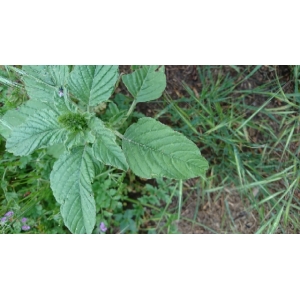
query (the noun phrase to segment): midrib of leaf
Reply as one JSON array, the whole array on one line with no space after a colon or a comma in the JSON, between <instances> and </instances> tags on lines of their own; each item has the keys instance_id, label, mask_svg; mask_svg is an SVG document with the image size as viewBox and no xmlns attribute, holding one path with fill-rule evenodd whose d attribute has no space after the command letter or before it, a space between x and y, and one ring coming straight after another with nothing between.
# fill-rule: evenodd
<instances>
[{"instance_id":1,"label":"midrib of leaf","mask_svg":"<svg viewBox=\"0 0 300 300\"><path fill-rule=\"evenodd\" d=\"M105 79L106 74L108 74L111 69L111 68L107 70L102 77L103 78L104 77ZM104 94L108 92L107 91L110 89L108 87L108 89L102 92L99 96L99 97ZM110 82L114 76L114 74L112 74L112 76L109 80L108 82ZM100 87L103 88L103 86ZM93 81L94 83L94 78ZM92 86L93 88L93 85ZM98 89L99 91L99 88Z\"/></svg>"},{"instance_id":2,"label":"midrib of leaf","mask_svg":"<svg viewBox=\"0 0 300 300\"><path fill-rule=\"evenodd\" d=\"M94 176L94 169L92 172L93 176L89 171L88 164L90 156L87 150L89 146L87 144L80 150L81 154L80 160L77 160L77 153L72 159L68 158L67 166L73 165L76 161L76 170L73 170L72 174L69 178L71 185L67 184L68 190L64 187L64 191L63 195L57 194L62 187L61 184L58 188L58 191L54 186L54 192L56 199L62 206L63 211L62 212L64 219L66 216L65 223L70 230L72 229L78 233L78 229L86 231L94 226L86 215L90 213L90 211L86 205L88 203L93 204L87 196L87 194L91 195L92 191L91 183ZM55 169L55 174L60 176L54 179L51 184L59 182L64 175L65 172L63 163L61 163L58 168ZM64 206L66 201L69 209L66 211ZM74 197L75 196L76 200L70 203L70 199ZM68 213L73 211L77 211L75 215ZM82 227L77 227L81 222L82 219ZM85 158L87 155L87 162L85 162Z\"/></svg>"},{"instance_id":3,"label":"midrib of leaf","mask_svg":"<svg viewBox=\"0 0 300 300\"><path fill-rule=\"evenodd\" d=\"M88 100L89 104L88 106L92 106L90 105L91 99L91 91L93 90L95 78L95 72L96 74L97 65L94 69L94 73L92 79L92 83L91 87L89 91L89 102Z\"/></svg>"},{"instance_id":4,"label":"midrib of leaf","mask_svg":"<svg viewBox=\"0 0 300 300\"><path fill-rule=\"evenodd\" d=\"M40 79L30 74L29 74L23 70L21 69L16 68L12 66L9 66L8 68L14 71L23 76L25 76L35 80L40 83L44 84L51 88L55 89L55 85L48 84L47 82L43 81ZM53 77L52 79L52 80L54 84ZM50 75L52 78L51 74Z\"/></svg>"},{"instance_id":5,"label":"midrib of leaf","mask_svg":"<svg viewBox=\"0 0 300 300\"><path fill-rule=\"evenodd\" d=\"M97 67L98 66L95 66L94 71L93 73L89 71L92 69L88 68L87 69L89 75L92 79L91 85L89 89L89 85L84 76L83 75L81 67L80 69L81 77L84 78L85 87L88 89L88 96L87 111L89 110L91 99L91 92L94 86L95 79L95 75Z\"/></svg>"},{"instance_id":6,"label":"midrib of leaf","mask_svg":"<svg viewBox=\"0 0 300 300\"><path fill-rule=\"evenodd\" d=\"M151 65L147 71L146 75L143 81L141 88L138 90L137 95L134 99L134 102L138 97L138 95L142 89L145 84L147 78L149 73L150 73ZM137 74L139 74L138 72Z\"/></svg>"},{"instance_id":7,"label":"midrib of leaf","mask_svg":"<svg viewBox=\"0 0 300 300\"><path fill-rule=\"evenodd\" d=\"M176 160L183 163L186 163L186 161L179 158L180 157L175 157L160 150L156 148L153 148L145 144L142 144L127 138L124 136L123 135L123 139L133 144L135 144L142 148L146 148L154 152L157 152L172 159L172 160ZM191 163L187 163L190 164L197 167L197 165ZM158 140L161 140L161 138L158 138ZM151 140L154 141L154 139ZM175 144L174 142L173 144ZM180 142L179 144L181 144ZM161 167L163 167L162 165Z\"/></svg>"},{"instance_id":8,"label":"midrib of leaf","mask_svg":"<svg viewBox=\"0 0 300 300\"><path fill-rule=\"evenodd\" d=\"M83 198L82 194L83 190L83 184L81 184L82 178L81 180L82 169L84 168L82 168L84 160L84 158L83 160L86 150L86 146L84 146L84 149L83 154L81 158L80 166L77 171L77 177L76 175L77 180L76 181L79 186L80 199L81 207L85 206L82 200ZM73 203L70 210L72 210L74 205L75 205L75 202L73 202ZM79 210L77 214L81 214L79 213L83 211L84 210ZM73 226L73 222L77 219L75 217L72 223Z\"/></svg>"},{"instance_id":9,"label":"midrib of leaf","mask_svg":"<svg viewBox=\"0 0 300 300\"><path fill-rule=\"evenodd\" d=\"M185 163L183 160L175 158L175 159L170 155L167 154L157 149L151 147L144 144L141 144L132 140L128 139L124 137L124 139L132 143L133 144L135 144L142 148L146 148L152 150L150 151L156 152L169 158L172 160L174 159L174 160L178 160L184 163ZM171 172L167 169L165 165L164 166L163 164L159 166L167 173L171 175L172 175L172 172ZM143 162L145 163L149 166L150 165L151 167L151 161L149 164L147 159ZM143 168L141 168L137 163L136 167L138 167L143 173ZM177 169L179 171L175 164L173 162L173 167Z\"/></svg>"},{"instance_id":10,"label":"midrib of leaf","mask_svg":"<svg viewBox=\"0 0 300 300\"><path fill-rule=\"evenodd\" d=\"M89 110L90 102L91 88L90 90L89 85L87 81L89 79L84 77L86 76L83 76L83 70L80 68L79 67L80 74L84 81L85 87L82 87L82 90L86 89L84 88L88 89L88 93L89 97L88 95L87 111ZM90 72L90 70L91 69L87 68L87 71ZM92 82L94 79L94 77L91 78L93 78Z\"/></svg>"},{"instance_id":11,"label":"midrib of leaf","mask_svg":"<svg viewBox=\"0 0 300 300\"><path fill-rule=\"evenodd\" d=\"M25 76L29 77L37 81L38 82L43 84L46 85L54 90L55 90L55 86L53 85L48 84L47 82L43 81L40 79L32 75L30 75L23 71L24 75Z\"/></svg>"},{"instance_id":12,"label":"midrib of leaf","mask_svg":"<svg viewBox=\"0 0 300 300\"><path fill-rule=\"evenodd\" d=\"M12 127L6 122L2 119L0 119L0 121L3 125L4 126L8 127L11 131L12 129Z\"/></svg>"},{"instance_id":13,"label":"midrib of leaf","mask_svg":"<svg viewBox=\"0 0 300 300\"><path fill-rule=\"evenodd\" d=\"M32 137L37 136L44 135L44 133L48 133L47 134L43 139L40 139L40 143L41 142L46 138L48 137L49 132L54 133L56 133L62 131L62 132L67 130L63 129L65 128L58 128L54 129L52 128L47 129L49 130L45 130L41 132L31 134L31 136L30 136L26 139L24 140L30 140L31 138ZM34 126L33 128L35 128Z\"/></svg>"},{"instance_id":14,"label":"midrib of leaf","mask_svg":"<svg viewBox=\"0 0 300 300\"><path fill-rule=\"evenodd\" d=\"M81 177L82 171L83 171L87 170L88 173L88 168L88 167L85 163L84 156L85 158L87 146L86 144L84 147L84 150L81 158L80 167L78 170L78 181L80 193L80 199L81 207L85 207L84 206L85 203L83 202L84 194L84 189L85 191L87 187L86 186L87 182L86 181L82 182L82 175ZM88 184L90 184L91 190L91 194L92 192L92 188L91 183L92 185L90 174L89 172L88 175ZM83 209L81 210L83 213ZM78 212L79 214L80 212L80 211Z\"/></svg>"}]
</instances>

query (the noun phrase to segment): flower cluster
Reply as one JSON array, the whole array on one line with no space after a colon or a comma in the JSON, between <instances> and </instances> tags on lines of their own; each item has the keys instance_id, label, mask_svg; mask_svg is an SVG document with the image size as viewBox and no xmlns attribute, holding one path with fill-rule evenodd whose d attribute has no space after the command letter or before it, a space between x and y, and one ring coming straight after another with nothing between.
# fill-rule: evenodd
<instances>
[{"instance_id":1,"label":"flower cluster","mask_svg":"<svg viewBox=\"0 0 300 300\"><path fill-rule=\"evenodd\" d=\"M107 230L107 228L103 222L101 222L99 228L101 232L106 232Z\"/></svg>"},{"instance_id":2,"label":"flower cluster","mask_svg":"<svg viewBox=\"0 0 300 300\"><path fill-rule=\"evenodd\" d=\"M13 211L9 211L0 219L2 224L6 223L10 217L11 218L14 214L14 212Z\"/></svg>"},{"instance_id":3,"label":"flower cluster","mask_svg":"<svg viewBox=\"0 0 300 300\"><path fill-rule=\"evenodd\" d=\"M13 217L14 213L13 211L9 211L0 219L1 225L2 225L8 221L8 220L10 220L8 219ZM23 222L22 230L26 231L30 230L30 226L26 224L28 219L24 217L24 218L21 219L22 224Z\"/></svg>"},{"instance_id":4,"label":"flower cluster","mask_svg":"<svg viewBox=\"0 0 300 300\"><path fill-rule=\"evenodd\" d=\"M78 113L73 113L69 112L61 115L58 117L58 121L63 127L72 132L77 132L86 130L88 127L88 121L85 116L85 115Z\"/></svg>"},{"instance_id":5,"label":"flower cluster","mask_svg":"<svg viewBox=\"0 0 300 300\"><path fill-rule=\"evenodd\" d=\"M21 219L22 224L23 222L22 230L26 231L30 230L30 226L26 224L26 223L28 219L24 217L24 218Z\"/></svg>"},{"instance_id":6,"label":"flower cluster","mask_svg":"<svg viewBox=\"0 0 300 300\"><path fill-rule=\"evenodd\" d=\"M12 217L14 214L14 212L12 211L10 211L8 212L3 216L9 217Z\"/></svg>"}]
</instances>

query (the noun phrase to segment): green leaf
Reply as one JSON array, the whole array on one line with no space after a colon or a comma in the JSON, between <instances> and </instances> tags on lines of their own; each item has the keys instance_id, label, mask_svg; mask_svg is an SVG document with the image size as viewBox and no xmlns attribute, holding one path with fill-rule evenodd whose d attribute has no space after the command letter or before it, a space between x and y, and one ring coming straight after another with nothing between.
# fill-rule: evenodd
<instances>
[{"instance_id":1,"label":"green leaf","mask_svg":"<svg viewBox=\"0 0 300 300\"><path fill-rule=\"evenodd\" d=\"M77 112L77 108L75 104L72 102L70 100L67 94L68 93L67 89L64 89L64 96L60 98L58 94L55 94L53 98L54 102L54 107L55 105L56 110L60 112L60 114L71 112Z\"/></svg>"},{"instance_id":2,"label":"green leaf","mask_svg":"<svg viewBox=\"0 0 300 300\"><path fill-rule=\"evenodd\" d=\"M19 126L15 128L12 132L10 136L7 140L6 146L7 150L15 155L19 155L23 156L31 153L35 150L40 148L44 148L58 143L62 143L66 137L67 131L61 127L57 120L58 114L56 111L48 109L44 109L31 116L23 123Z\"/></svg>"},{"instance_id":3,"label":"green leaf","mask_svg":"<svg viewBox=\"0 0 300 300\"><path fill-rule=\"evenodd\" d=\"M85 144L88 143L94 143L95 139L95 136L89 131L81 131L79 132L68 132L68 135L66 140L65 141L65 146L68 150L76 146L80 146Z\"/></svg>"},{"instance_id":4,"label":"green leaf","mask_svg":"<svg viewBox=\"0 0 300 300\"><path fill-rule=\"evenodd\" d=\"M47 148L47 154L48 154L56 158L58 158L65 152L65 148L64 144L60 143L61 144L55 144Z\"/></svg>"},{"instance_id":5,"label":"green leaf","mask_svg":"<svg viewBox=\"0 0 300 300\"><path fill-rule=\"evenodd\" d=\"M24 104L17 109L13 109L6 112L4 116L0 119L0 134L4 136L3 137L7 139L13 129L23 123L27 118L35 113L40 110L46 108L51 108L51 106L47 103L42 102L33 100L29 100Z\"/></svg>"},{"instance_id":6,"label":"green leaf","mask_svg":"<svg viewBox=\"0 0 300 300\"><path fill-rule=\"evenodd\" d=\"M33 99L43 101L45 102L53 100L53 96L58 93L59 87L64 84L68 75L68 66L23 66L23 70L25 73L23 77L23 82L24 80L26 90L30 98Z\"/></svg>"},{"instance_id":7,"label":"green leaf","mask_svg":"<svg viewBox=\"0 0 300 300\"><path fill-rule=\"evenodd\" d=\"M104 101L108 100L112 93L113 93L115 84L118 78L118 66L75 66L73 71L70 73L69 82L70 91L76 98L80 100L84 103L89 106L95 106Z\"/></svg>"},{"instance_id":8,"label":"green leaf","mask_svg":"<svg viewBox=\"0 0 300 300\"><path fill-rule=\"evenodd\" d=\"M61 204L61 213L65 224L72 233L92 233L96 220L96 207L91 184L95 176L97 170L92 155L90 146L82 146L72 149L71 152L64 153L55 163L53 169L50 175L50 181L53 192L57 202Z\"/></svg>"},{"instance_id":9,"label":"green leaf","mask_svg":"<svg viewBox=\"0 0 300 300\"><path fill-rule=\"evenodd\" d=\"M129 166L135 174L143 178L153 178L166 177L176 179L186 179L200 176L204 177L205 173L208 168L208 163L201 155L197 146L183 135L174 131L169 127L151 118L146 118L138 119L138 122L130 126L125 132L122 145Z\"/></svg>"},{"instance_id":10,"label":"green leaf","mask_svg":"<svg viewBox=\"0 0 300 300\"><path fill-rule=\"evenodd\" d=\"M113 133L110 129L106 128L101 120L97 118L93 118L91 122L91 127L96 137L95 143L93 145L93 151L94 157L106 165L110 165L122 170L127 171L128 167L125 156L122 150L115 141L117 136Z\"/></svg>"},{"instance_id":11,"label":"green leaf","mask_svg":"<svg viewBox=\"0 0 300 300\"><path fill-rule=\"evenodd\" d=\"M68 66L64 65L55 65L51 66L48 66L48 71L52 79L52 81L57 88L58 86L58 88L62 86L62 87L67 83L67 79L69 75L69 70Z\"/></svg>"},{"instance_id":12,"label":"green leaf","mask_svg":"<svg viewBox=\"0 0 300 300\"><path fill-rule=\"evenodd\" d=\"M164 73L164 68L162 67L156 71L158 66L143 66L142 68L135 71L133 73L122 76L123 83L124 83L128 90L130 92L137 102L145 102L157 99L161 96L163 92L166 87L166 77Z\"/></svg>"}]
</instances>

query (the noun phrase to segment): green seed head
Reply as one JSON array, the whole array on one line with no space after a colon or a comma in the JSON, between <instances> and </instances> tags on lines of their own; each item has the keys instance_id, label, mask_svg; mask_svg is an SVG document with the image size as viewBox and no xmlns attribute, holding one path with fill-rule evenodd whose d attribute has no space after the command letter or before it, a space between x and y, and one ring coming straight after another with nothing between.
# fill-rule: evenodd
<instances>
[{"instance_id":1,"label":"green seed head","mask_svg":"<svg viewBox=\"0 0 300 300\"><path fill-rule=\"evenodd\" d=\"M63 125L63 127L72 132L73 132L83 131L88 128L88 123L84 115L78 114L80 113L67 113L60 116L59 115L58 122Z\"/></svg>"}]
</instances>

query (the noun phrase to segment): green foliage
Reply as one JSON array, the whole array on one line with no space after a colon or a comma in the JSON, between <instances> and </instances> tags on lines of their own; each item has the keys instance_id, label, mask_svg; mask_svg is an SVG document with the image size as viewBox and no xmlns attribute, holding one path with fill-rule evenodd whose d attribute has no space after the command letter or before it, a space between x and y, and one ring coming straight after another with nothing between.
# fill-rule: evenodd
<instances>
[{"instance_id":1,"label":"green foliage","mask_svg":"<svg viewBox=\"0 0 300 300\"><path fill-rule=\"evenodd\" d=\"M157 186L153 186L152 184L146 184L143 190L143 196L139 197L139 202L142 204L146 205L148 204L160 206L162 204L171 204L172 200L173 197L177 197L179 196L178 191L174 185L173 186L173 181L169 179L158 178L156 181Z\"/></svg>"},{"instance_id":2,"label":"green foliage","mask_svg":"<svg viewBox=\"0 0 300 300\"><path fill-rule=\"evenodd\" d=\"M208 168L207 161L200 155L198 147L181 134L172 130L171 128L151 118L141 118L137 123L130 126L125 133L122 146L129 165L135 174L141 177L148 178L156 178L165 177L177 179L186 179L199 176L205 176L205 172Z\"/></svg>"},{"instance_id":3,"label":"green foliage","mask_svg":"<svg viewBox=\"0 0 300 300\"><path fill-rule=\"evenodd\" d=\"M136 102L146 102L157 99L162 93L166 87L166 77L164 73L164 67L152 66L143 66L143 67L134 71L133 73L123 76L122 79L125 85L134 98Z\"/></svg>"},{"instance_id":4,"label":"green foliage","mask_svg":"<svg viewBox=\"0 0 300 300\"><path fill-rule=\"evenodd\" d=\"M72 132L84 131L85 130L88 128L88 122L85 117L85 116L78 113L74 113L70 112L59 116L58 118L58 122L61 123L63 127Z\"/></svg>"},{"instance_id":5,"label":"green foliage","mask_svg":"<svg viewBox=\"0 0 300 300\"><path fill-rule=\"evenodd\" d=\"M287 83L281 78L275 77L266 84L248 88L248 83L256 82L255 73L265 74L260 68L272 70L277 67L238 67L198 66L198 81L193 89L183 83L186 90L184 98L172 99L167 93L161 94L165 85L156 78L165 78L162 66L131 66L132 73L120 77L116 66L106 68L111 77L105 77L100 66L42 66L0 67L0 218L10 211L15 213L4 222L0 222L0 233L70 233L64 222L74 232L86 232L101 233L101 229L91 225L103 223L108 227L107 233L178 233L183 224L202 228L207 232L247 232L248 228L241 231L239 215L247 215L256 225L249 232L264 233L299 233L300 225L298 216L300 208L299 195L299 102L299 66L290 67L292 76ZM209 162L210 169L206 180L189 179L183 183L167 178L170 173L176 178L184 178L186 170L193 170L193 162L173 149L169 138L183 137L184 147L177 147L186 150L185 145L195 145L189 154L194 155L199 163L202 157L198 149ZM60 122L63 116L78 116L83 123L72 132ZM136 103L150 101L151 94L161 98L153 103L139 104L139 108L150 107L155 119L146 118L142 111L134 111ZM130 93L119 94L114 90L121 80ZM218 224L217 215L222 213L220 227L208 227L212 211L214 224ZM29 231L22 230L22 217L28 218ZM202 177L208 164L204 164L202 172L196 168L194 175ZM98 89L105 78L107 91ZM164 178L144 180L158 174ZM156 120L172 125L174 130ZM237 207L236 199L241 199L242 203ZM21 158L11 153L22 153ZM52 131L58 130L55 137ZM160 132L166 132L162 138Z\"/></svg>"},{"instance_id":6,"label":"green foliage","mask_svg":"<svg viewBox=\"0 0 300 300\"><path fill-rule=\"evenodd\" d=\"M68 77L69 71L68 66L44 66L23 66L23 80L25 84L25 87L30 99L36 100L44 102L52 102L55 95L58 91L60 87L65 85L66 79Z\"/></svg>"},{"instance_id":7,"label":"green foliage","mask_svg":"<svg viewBox=\"0 0 300 300\"><path fill-rule=\"evenodd\" d=\"M147 66L137 69L131 74L123 75L123 81L134 98L133 102L127 111L109 100L114 91L118 78L118 66L75 66L72 70L67 66L24 66L22 70L12 68L22 76L30 100L17 111L9 111L1 118L0 132L6 139L6 149L15 155L28 156L36 150L45 148L57 158L50 175L50 185L56 200L60 206L60 212L65 224L72 233L92 233L96 222L97 208L92 186L92 181L103 173L110 174L115 172L115 168L126 172L129 166L136 175L146 178L154 178L166 177L178 179L186 179L199 176L204 177L208 165L196 146L181 134L177 133L167 126L151 118L141 118L137 123L130 126L123 135L117 130L127 124L128 119L137 103L150 101L159 98L167 85L163 67ZM133 211L129 210L124 213L118 212L115 217L122 230L128 227L132 233L138 229L133 221ZM100 120L99 115L107 107L99 104L109 102L108 112ZM116 136L123 141L121 146ZM141 208L138 213L142 215Z\"/></svg>"},{"instance_id":8,"label":"green foliage","mask_svg":"<svg viewBox=\"0 0 300 300\"><path fill-rule=\"evenodd\" d=\"M5 115L0 119L0 133L3 137L7 139L10 135L12 130L13 130L17 127L25 122L27 118L33 115L40 110L45 109L52 109L52 108L49 103L42 102L33 100L30 100L25 103L17 110L15 109L7 111Z\"/></svg>"},{"instance_id":9,"label":"green foliage","mask_svg":"<svg viewBox=\"0 0 300 300\"><path fill-rule=\"evenodd\" d=\"M59 211L59 205L55 200L49 184L49 177L54 160L52 157L47 155L44 150L37 151L28 156L17 157L8 152L4 152L4 144L0 138L0 172L1 176L0 197L0 218L2 219L7 212L12 211L14 216L7 218L6 222L0 222L0 233L69 233L69 230L64 226L63 221ZM25 223L22 222L24 217L27 219L26 224L31 228L28 230L23 230L22 227Z\"/></svg>"},{"instance_id":10,"label":"green foliage","mask_svg":"<svg viewBox=\"0 0 300 300\"><path fill-rule=\"evenodd\" d=\"M62 129L58 121L58 114L54 110L46 109L38 112L31 116L23 123L15 128L11 133L7 141L6 145L7 151L11 152L15 155L26 155L31 154L34 150L42 148L48 147L55 144L61 143L65 140L66 134L66 130Z\"/></svg>"},{"instance_id":11,"label":"green foliage","mask_svg":"<svg viewBox=\"0 0 300 300\"><path fill-rule=\"evenodd\" d=\"M129 168L124 154L122 150L116 142L116 137L114 133L110 129L106 128L101 120L97 118L93 118L91 126L92 130L96 138L95 142L93 145L93 153L95 158L105 164L113 166L117 168L125 171Z\"/></svg>"},{"instance_id":12,"label":"green foliage","mask_svg":"<svg viewBox=\"0 0 300 300\"><path fill-rule=\"evenodd\" d=\"M97 211L99 211L97 218L98 223L102 221L109 225L109 233L124 233L178 233L176 224L177 218L177 213L168 211L170 204L178 199L178 184L173 180L162 178L156 180L155 187L151 184L141 185L138 181L133 178L131 179L127 176L110 173L109 177L101 176L93 185L93 191L95 196ZM112 228L118 228L118 231L113 231Z\"/></svg>"},{"instance_id":13,"label":"green foliage","mask_svg":"<svg viewBox=\"0 0 300 300\"><path fill-rule=\"evenodd\" d=\"M51 185L55 198L61 205L61 213L65 223L72 233L91 233L95 225L96 209L91 184L93 181L97 170L96 167L100 169L92 154L90 146L80 146L82 147L73 148L69 153L65 153L55 162L50 178Z\"/></svg>"},{"instance_id":14,"label":"green foliage","mask_svg":"<svg viewBox=\"0 0 300 300\"><path fill-rule=\"evenodd\" d=\"M91 106L95 106L104 101L107 101L113 92L115 84L118 78L118 66L75 66L73 70L70 75L68 83L70 88L70 92L79 100L83 102L86 105Z\"/></svg>"}]
</instances>

